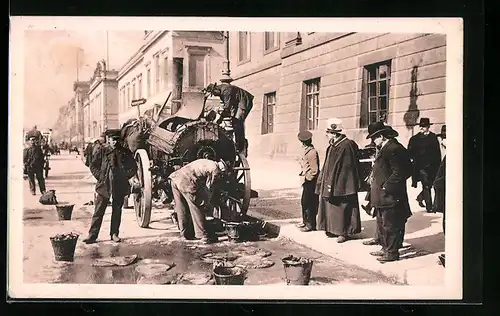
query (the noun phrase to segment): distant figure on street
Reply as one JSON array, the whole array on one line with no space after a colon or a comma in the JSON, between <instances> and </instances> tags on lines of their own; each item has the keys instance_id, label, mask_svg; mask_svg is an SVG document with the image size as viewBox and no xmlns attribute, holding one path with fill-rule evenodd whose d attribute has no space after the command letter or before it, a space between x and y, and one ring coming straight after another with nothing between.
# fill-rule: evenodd
<instances>
[{"instance_id":1,"label":"distant figure on street","mask_svg":"<svg viewBox=\"0 0 500 316\"><path fill-rule=\"evenodd\" d=\"M298 134L298 138L304 150L300 163L301 163L301 170L300 174L302 187L301 205L302 209L302 224L298 226L302 232L307 232L316 230L316 219L318 208L318 196L315 192L316 185L319 172L319 156L317 151L312 144L312 133L308 131L303 131Z\"/></svg>"},{"instance_id":2,"label":"distant figure on street","mask_svg":"<svg viewBox=\"0 0 500 316\"><path fill-rule=\"evenodd\" d=\"M410 138L408 146L408 151L413 164L412 185L415 189L420 181L422 184L422 190L417 197L417 200L420 206L426 208L427 212L432 212L432 203L431 188L441 161L441 153L440 146L436 134L430 131L431 124L429 118L421 118L419 124L420 128L420 132Z\"/></svg>"},{"instance_id":3,"label":"distant figure on street","mask_svg":"<svg viewBox=\"0 0 500 316\"><path fill-rule=\"evenodd\" d=\"M245 120L252 109L254 96L247 91L234 85L223 83L219 85L210 83L206 89L208 91L212 91L215 96L219 96L223 104L224 109L221 115L221 119L230 116L232 117L232 122L235 134L235 144L238 151L247 155L247 142L245 136Z\"/></svg>"},{"instance_id":4,"label":"distant figure on street","mask_svg":"<svg viewBox=\"0 0 500 316\"><path fill-rule=\"evenodd\" d=\"M356 143L345 136L342 132L342 120L336 118L332 118L327 121L326 135L329 139L329 146L327 149L325 160L317 182L315 193L320 196L317 230L324 230L328 237L337 237L337 243L344 243L350 236L361 232L361 222L359 210L358 193L361 187L358 154L358 147Z\"/></svg>"},{"instance_id":5,"label":"distant figure on street","mask_svg":"<svg viewBox=\"0 0 500 316\"><path fill-rule=\"evenodd\" d=\"M443 233L445 233L445 215L446 185L446 154L442 160L435 179L433 185L435 192L435 197L433 207L433 211L443 213L442 225ZM446 151L446 125L443 125L441 132L438 136L441 140L441 145ZM445 254L443 254L439 256L439 258L444 267L445 264Z\"/></svg>"},{"instance_id":6,"label":"distant figure on street","mask_svg":"<svg viewBox=\"0 0 500 316\"><path fill-rule=\"evenodd\" d=\"M131 152L119 145L120 130L107 130L106 133L108 142L100 148L98 152L93 152L92 161L90 168L91 172L98 181L95 188L96 195L95 200L95 210L92 219L88 237L82 241L88 244L96 242L102 223L106 208L110 199L112 199L112 209L110 233L111 240L115 242L120 242L119 231L121 220L122 208L125 196L129 194L130 190L129 180L136 174L137 166Z\"/></svg>"},{"instance_id":7,"label":"distant figure on street","mask_svg":"<svg viewBox=\"0 0 500 316\"><path fill-rule=\"evenodd\" d=\"M403 243L405 227L408 218L412 215L409 204L406 183L407 179L411 176L411 163L408 152L394 137L393 129L380 122L376 122L368 125L368 134L367 139L372 139L378 148L378 153L373 166L372 181L370 188L370 202L374 210L377 222L378 235L382 249L379 251L369 253L374 256L378 256L377 260L381 262L386 262L399 260L399 249Z\"/></svg>"},{"instance_id":8,"label":"distant figure on street","mask_svg":"<svg viewBox=\"0 0 500 316\"><path fill-rule=\"evenodd\" d=\"M188 240L200 240L206 244L212 243L216 241L216 236L207 231L206 222L206 215L203 209L209 209L213 199L215 183L227 169L226 163L221 160L217 162L207 159L197 159L170 174L169 178L171 186L181 237Z\"/></svg>"},{"instance_id":9,"label":"distant figure on street","mask_svg":"<svg viewBox=\"0 0 500 316\"><path fill-rule=\"evenodd\" d=\"M35 176L38 183L40 191L42 195L46 192L43 170L45 162L43 151L39 145L37 145L37 140L35 136L31 136L29 139L30 142L30 146L24 149L23 154L24 173L28 176L30 190L32 195L36 195Z\"/></svg>"}]
</instances>

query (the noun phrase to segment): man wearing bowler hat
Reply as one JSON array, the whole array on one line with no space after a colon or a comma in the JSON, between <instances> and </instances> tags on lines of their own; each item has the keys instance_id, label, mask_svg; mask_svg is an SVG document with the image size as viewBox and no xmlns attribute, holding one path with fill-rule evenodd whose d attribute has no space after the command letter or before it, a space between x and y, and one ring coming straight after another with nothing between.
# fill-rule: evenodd
<instances>
[{"instance_id":1,"label":"man wearing bowler hat","mask_svg":"<svg viewBox=\"0 0 500 316\"><path fill-rule=\"evenodd\" d=\"M317 151L312 144L312 133L308 131L302 131L298 134L298 138L302 145L304 152L300 162L301 167L300 178L301 176L302 194L301 198L302 216L302 225L299 225L300 230L304 232L312 231L316 229L316 218L318 206L318 196L315 192L316 183L319 171L319 156Z\"/></svg>"},{"instance_id":2,"label":"man wearing bowler hat","mask_svg":"<svg viewBox=\"0 0 500 316\"><path fill-rule=\"evenodd\" d=\"M110 233L111 240L115 242L120 242L119 229L121 221L122 207L124 202L124 198L130 191L129 180L136 174L137 166L132 154L129 150L122 147L120 141L120 129L112 129L106 131L107 143L103 145L96 151L92 155L92 161L90 165L91 174L98 180L95 190L95 210L92 219L88 237L82 241L88 244L95 243L98 236L109 200L112 199L112 209Z\"/></svg>"},{"instance_id":3,"label":"man wearing bowler hat","mask_svg":"<svg viewBox=\"0 0 500 316\"><path fill-rule=\"evenodd\" d=\"M408 199L406 183L407 179L411 176L411 164L408 152L394 137L394 132L390 126L386 126L381 122L376 122L369 125L367 139L371 139L377 147L378 151L373 165L372 174L372 180L370 188L370 203L374 209L374 213L377 221L378 235L382 249L378 251L369 254L380 257L377 260L381 262L386 262L399 260L399 248L401 247L404 237L404 229L407 219L412 215Z\"/></svg>"},{"instance_id":4,"label":"man wearing bowler hat","mask_svg":"<svg viewBox=\"0 0 500 316\"><path fill-rule=\"evenodd\" d=\"M422 190L417 197L417 200L420 206L426 208L427 212L432 212L432 203L431 188L441 161L441 154L440 145L436 134L430 131L431 124L429 118L421 118L419 124L420 132L410 138L408 146L408 151L413 164L412 185L415 189L420 181L422 184Z\"/></svg>"},{"instance_id":5,"label":"man wearing bowler hat","mask_svg":"<svg viewBox=\"0 0 500 316\"><path fill-rule=\"evenodd\" d=\"M329 140L329 146L327 150L323 167L318 177L315 193L320 196L318 213L317 226L318 231L323 229L328 237L337 237L337 243L344 243L350 236L361 232L361 222L359 208L358 193L361 187L358 154L358 147L356 143L348 138L342 132L342 120L338 118L332 118L327 121L326 134Z\"/></svg>"}]
</instances>

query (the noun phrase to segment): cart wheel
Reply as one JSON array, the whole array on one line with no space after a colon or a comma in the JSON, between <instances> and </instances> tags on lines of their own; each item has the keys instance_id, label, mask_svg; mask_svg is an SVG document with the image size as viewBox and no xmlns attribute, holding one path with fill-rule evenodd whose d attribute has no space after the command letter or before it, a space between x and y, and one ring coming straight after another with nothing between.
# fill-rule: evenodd
<instances>
[{"instance_id":1,"label":"cart wheel","mask_svg":"<svg viewBox=\"0 0 500 316\"><path fill-rule=\"evenodd\" d=\"M245 216L249 207L251 196L251 183L250 170L248 162L243 153L239 153L236 157L234 168L243 168L247 170L234 170L232 181L227 191L228 195L223 198L222 202L223 208L225 208L232 221L241 216ZM225 213L221 208L218 215Z\"/></svg>"},{"instance_id":2,"label":"cart wheel","mask_svg":"<svg viewBox=\"0 0 500 316\"><path fill-rule=\"evenodd\" d=\"M141 228L147 228L150 222L152 206L152 182L150 169L150 161L147 152L143 149L138 149L135 154L135 159L137 163L137 179L139 182L141 187L140 192L134 194L134 205L136 217L138 223Z\"/></svg>"}]
</instances>

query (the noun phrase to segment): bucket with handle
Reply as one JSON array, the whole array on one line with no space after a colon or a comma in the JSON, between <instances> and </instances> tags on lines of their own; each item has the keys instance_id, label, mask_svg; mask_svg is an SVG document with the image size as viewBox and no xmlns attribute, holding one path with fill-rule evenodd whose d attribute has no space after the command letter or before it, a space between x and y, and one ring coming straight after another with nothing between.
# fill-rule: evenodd
<instances>
[{"instance_id":1,"label":"bucket with handle","mask_svg":"<svg viewBox=\"0 0 500 316\"><path fill-rule=\"evenodd\" d=\"M244 285L245 280L247 277L247 271L244 267L235 265L225 262L215 262L213 266L213 273L215 280L216 285Z\"/></svg>"},{"instance_id":2,"label":"bucket with handle","mask_svg":"<svg viewBox=\"0 0 500 316\"><path fill-rule=\"evenodd\" d=\"M285 272L286 284L289 285L308 285L310 280L313 263L311 259L301 257L297 257L290 255L281 259L284 267Z\"/></svg>"}]
</instances>

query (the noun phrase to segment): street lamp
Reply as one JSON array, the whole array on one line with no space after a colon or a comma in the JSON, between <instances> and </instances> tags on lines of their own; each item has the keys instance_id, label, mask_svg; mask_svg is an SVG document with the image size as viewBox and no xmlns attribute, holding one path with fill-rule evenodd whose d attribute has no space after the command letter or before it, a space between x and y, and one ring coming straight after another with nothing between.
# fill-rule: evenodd
<instances>
[{"instance_id":1,"label":"street lamp","mask_svg":"<svg viewBox=\"0 0 500 316\"><path fill-rule=\"evenodd\" d=\"M229 83L233 81L233 80L230 75L230 71L229 50L229 31L225 31L227 32L220 32L221 36L225 39L226 44L225 55L225 61L224 59L223 64L222 75L220 81L224 83Z\"/></svg>"}]
</instances>

